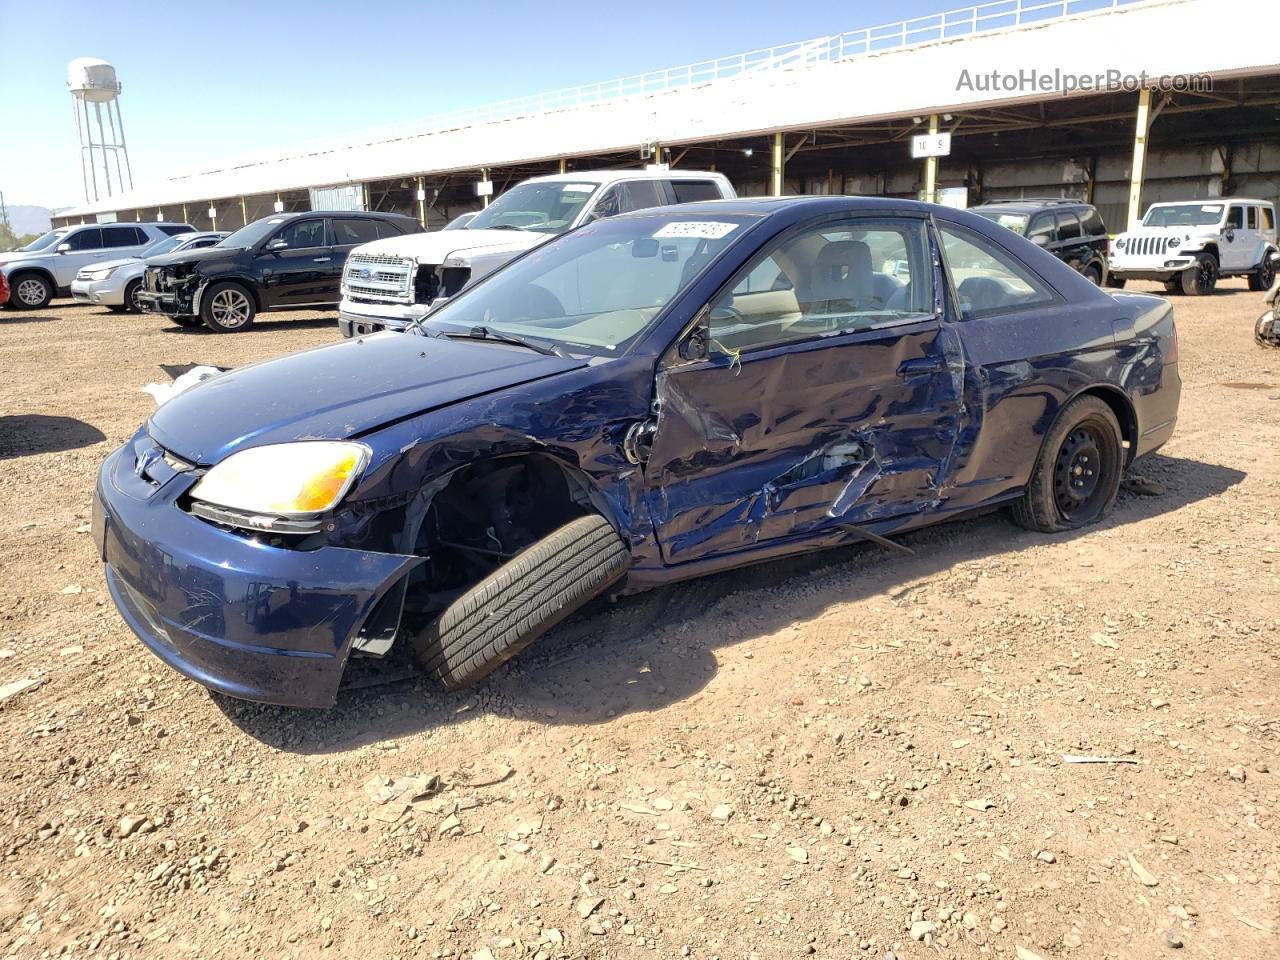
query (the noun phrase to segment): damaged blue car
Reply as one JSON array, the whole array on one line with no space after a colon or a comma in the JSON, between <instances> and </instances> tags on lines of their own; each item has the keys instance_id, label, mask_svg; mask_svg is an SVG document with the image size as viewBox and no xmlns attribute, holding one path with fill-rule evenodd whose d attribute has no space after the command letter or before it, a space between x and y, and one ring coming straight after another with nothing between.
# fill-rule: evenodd
<instances>
[{"instance_id":1,"label":"damaged blue car","mask_svg":"<svg viewBox=\"0 0 1280 960\"><path fill-rule=\"evenodd\" d=\"M95 497L95 534L113 599L130 628L168 665L216 691L251 700L316 708L334 703L348 659L409 647L425 671L451 689L477 681L591 598L632 592L745 564L862 540L893 546L894 535L976 510L1006 506L1016 522L1044 533L1079 528L1109 514L1125 467L1164 444L1174 430L1180 393L1174 321L1166 299L1101 290L1050 254L987 220L957 210L892 199L818 197L722 201L653 209L596 222L536 248L429 314L409 334L383 333L295 354L216 376L164 404L102 467Z\"/></svg>"}]
</instances>

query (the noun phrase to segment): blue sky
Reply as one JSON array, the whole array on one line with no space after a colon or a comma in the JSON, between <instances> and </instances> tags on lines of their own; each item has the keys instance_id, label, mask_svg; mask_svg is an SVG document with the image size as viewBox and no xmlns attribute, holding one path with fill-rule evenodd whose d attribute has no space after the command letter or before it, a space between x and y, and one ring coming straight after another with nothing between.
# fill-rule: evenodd
<instances>
[{"instance_id":1,"label":"blue sky","mask_svg":"<svg viewBox=\"0 0 1280 960\"><path fill-rule=\"evenodd\" d=\"M77 56L93 56L113 62L124 86L121 103L136 183L202 164L202 158L231 156L298 140L332 136L446 110L885 23L963 5L942 0L901 0L897 3L779 2L620 4L565 0L549 3L419 3L396 0L293 3L232 0L129 0L112 6L75 0L0 0L4 42L0 54L0 188L8 202L66 206L80 200L80 173L71 99L65 88L66 63Z\"/></svg>"}]
</instances>

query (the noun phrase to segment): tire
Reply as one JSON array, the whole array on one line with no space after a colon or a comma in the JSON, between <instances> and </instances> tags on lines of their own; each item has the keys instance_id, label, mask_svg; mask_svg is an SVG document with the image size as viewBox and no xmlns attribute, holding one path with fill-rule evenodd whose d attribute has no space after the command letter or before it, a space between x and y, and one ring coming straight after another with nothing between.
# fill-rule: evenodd
<instances>
[{"instance_id":1,"label":"tire","mask_svg":"<svg viewBox=\"0 0 1280 960\"><path fill-rule=\"evenodd\" d=\"M1265 251L1262 261L1254 271L1248 275L1248 285L1250 290L1256 292L1263 292L1268 291L1275 280L1276 268L1275 262L1271 259L1271 251Z\"/></svg>"},{"instance_id":2,"label":"tire","mask_svg":"<svg viewBox=\"0 0 1280 960\"><path fill-rule=\"evenodd\" d=\"M205 326L218 333L233 333L242 331L252 324L256 316L256 307L253 296L243 285L233 282L214 283L205 293L200 308L200 317Z\"/></svg>"},{"instance_id":3,"label":"tire","mask_svg":"<svg viewBox=\"0 0 1280 960\"><path fill-rule=\"evenodd\" d=\"M1126 281L1126 279L1112 276L1108 276L1106 282L1106 287L1113 289L1124 289Z\"/></svg>"},{"instance_id":4,"label":"tire","mask_svg":"<svg viewBox=\"0 0 1280 960\"><path fill-rule=\"evenodd\" d=\"M126 286L123 297L123 308L126 312L133 313L141 313L142 309L136 298L138 293L141 289L142 283L141 279L135 279Z\"/></svg>"},{"instance_id":5,"label":"tire","mask_svg":"<svg viewBox=\"0 0 1280 960\"><path fill-rule=\"evenodd\" d=\"M10 292L9 305L18 309L41 309L47 306L53 298L54 292L53 286L46 277L38 273L16 273L9 278Z\"/></svg>"},{"instance_id":6,"label":"tire","mask_svg":"<svg viewBox=\"0 0 1280 960\"><path fill-rule=\"evenodd\" d=\"M1164 290L1166 294L1174 295L1181 294L1183 289L1182 275L1178 275L1170 279L1163 281Z\"/></svg>"},{"instance_id":7,"label":"tire","mask_svg":"<svg viewBox=\"0 0 1280 960\"><path fill-rule=\"evenodd\" d=\"M198 316L170 316L169 319L179 326L189 328L195 328L204 325L204 320Z\"/></svg>"},{"instance_id":8,"label":"tire","mask_svg":"<svg viewBox=\"0 0 1280 960\"><path fill-rule=\"evenodd\" d=\"M625 543L603 517L591 514L574 520L528 547L462 595L442 612L439 618L414 638L415 655L426 672L448 689L455 690L477 682L537 639L542 633L619 580L630 566L630 553Z\"/></svg>"},{"instance_id":9,"label":"tire","mask_svg":"<svg viewBox=\"0 0 1280 960\"><path fill-rule=\"evenodd\" d=\"M1095 396L1084 396L1070 403L1063 409L1046 437L1026 491L1012 509L1014 521L1027 529L1048 533L1081 528L1105 518L1112 510L1120 487L1125 455L1119 423L1107 403ZM1096 463L1094 474L1086 472Z\"/></svg>"},{"instance_id":10,"label":"tire","mask_svg":"<svg viewBox=\"0 0 1280 960\"><path fill-rule=\"evenodd\" d=\"M1082 275L1094 285L1100 287L1103 283L1103 272L1100 266L1096 264L1092 264L1082 271Z\"/></svg>"},{"instance_id":11,"label":"tire","mask_svg":"<svg viewBox=\"0 0 1280 960\"><path fill-rule=\"evenodd\" d=\"M1200 296L1212 294L1218 278L1219 266L1217 257L1210 253L1203 253L1196 256L1196 265L1185 270L1181 275L1181 282L1183 293L1189 296Z\"/></svg>"}]
</instances>

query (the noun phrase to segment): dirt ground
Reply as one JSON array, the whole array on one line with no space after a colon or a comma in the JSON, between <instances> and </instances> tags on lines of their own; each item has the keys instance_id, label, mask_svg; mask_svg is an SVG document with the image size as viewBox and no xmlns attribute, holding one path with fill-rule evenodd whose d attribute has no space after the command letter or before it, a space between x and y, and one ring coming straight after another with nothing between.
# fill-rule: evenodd
<instances>
[{"instance_id":1,"label":"dirt ground","mask_svg":"<svg viewBox=\"0 0 1280 960\"><path fill-rule=\"evenodd\" d=\"M1246 960L1280 956L1280 666L1279 662L1280 352L1256 348L1250 333L1262 299L1232 280L1210 299L1176 298L1184 392L1178 433L1165 450L1138 465L1110 522L1075 536L1037 536L994 514L908 536L914 558L862 547L725 575L591 609L558 629L478 688L451 696L390 666L357 670L335 710L302 713L220 699L163 667L115 615L87 529L96 467L153 409L141 385L168 379L158 365L198 362L232 366L335 339L333 314L273 317L243 335L219 336L68 304L0 319L0 683L43 681L0 704L0 956L461 958L924 958L1140 958L1170 955ZM1120 758L1124 763L1066 764L1064 754Z\"/></svg>"}]
</instances>

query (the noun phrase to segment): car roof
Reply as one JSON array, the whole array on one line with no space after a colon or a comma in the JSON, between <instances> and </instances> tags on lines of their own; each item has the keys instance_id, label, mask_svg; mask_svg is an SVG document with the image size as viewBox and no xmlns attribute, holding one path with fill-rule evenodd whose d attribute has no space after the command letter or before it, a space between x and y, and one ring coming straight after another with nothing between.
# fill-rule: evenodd
<instances>
[{"instance_id":1,"label":"car roof","mask_svg":"<svg viewBox=\"0 0 1280 960\"><path fill-rule=\"evenodd\" d=\"M825 212L840 212L853 209L887 213L921 213L940 209L936 206L913 200L887 197L843 196L796 196L792 197L762 197L710 200L646 209L620 215L624 217L637 217L658 212L666 213L677 212L688 215L768 216L785 212L791 213L820 215Z\"/></svg>"},{"instance_id":2,"label":"car roof","mask_svg":"<svg viewBox=\"0 0 1280 960\"><path fill-rule=\"evenodd\" d=\"M523 182L559 182L605 184L625 180L684 179L725 179L723 174L708 171L686 170L604 170L582 171L533 177Z\"/></svg>"},{"instance_id":3,"label":"car roof","mask_svg":"<svg viewBox=\"0 0 1280 960\"><path fill-rule=\"evenodd\" d=\"M1172 201L1164 201L1152 203L1149 207L1181 205L1210 205L1239 203L1248 204L1256 204L1266 206L1273 206L1272 201L1243 197L1209 197L1209 198Z\"/></svg>"},{"instance_id":4,"label":"car roof","mask_svg":"<svg viewBox=\"0 0 1280 960\"><path fill-rule=\"evenodd\" d=\"M1018 214L1031 214L1056 210L1074 210L1092 208L1092 204L1082 201L1052 202L1042 202L1029 201L1025 202L1004 202L979 204L969 208L970 212L985 211L997 211Z\"/></svg>"}]
</instances>

